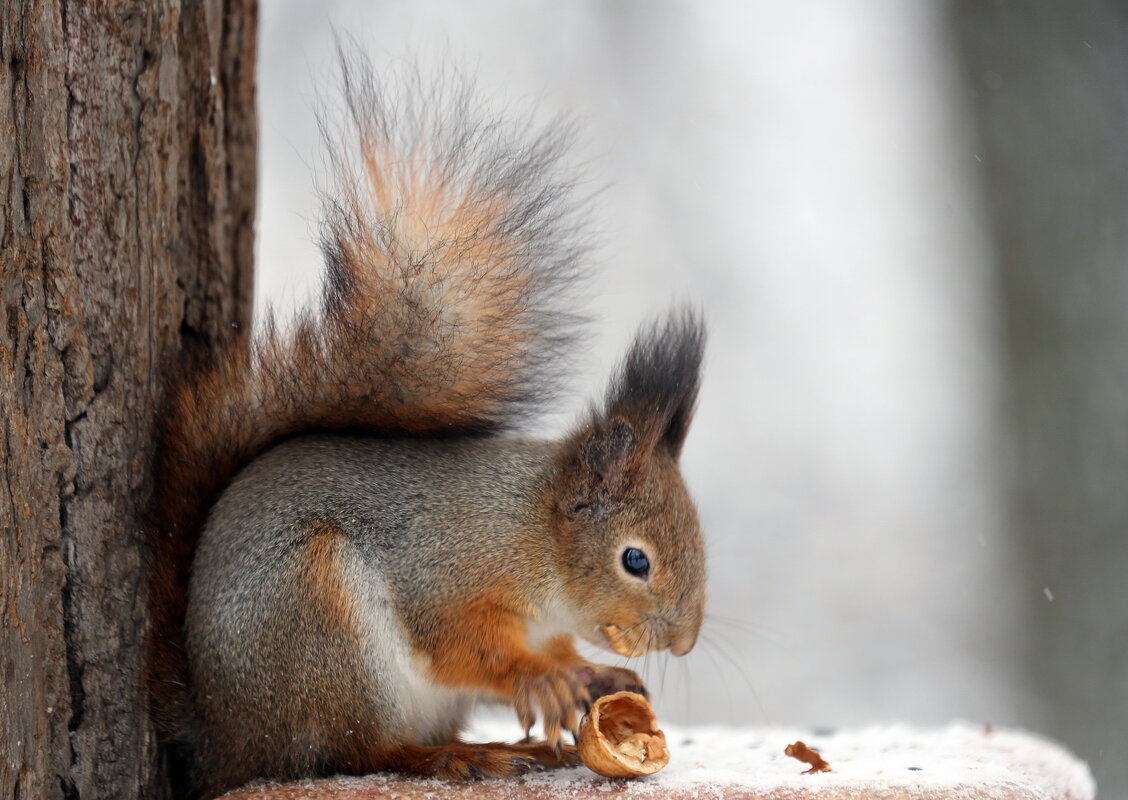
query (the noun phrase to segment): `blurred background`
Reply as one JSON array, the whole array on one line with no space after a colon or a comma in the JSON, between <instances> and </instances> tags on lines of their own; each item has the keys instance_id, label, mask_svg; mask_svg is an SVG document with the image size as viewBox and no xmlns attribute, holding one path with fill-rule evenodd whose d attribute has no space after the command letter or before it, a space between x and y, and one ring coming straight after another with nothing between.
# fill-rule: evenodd
<instances>
[{"instance_id":1,"label":"blurred background","mask_svg":"<svg viewBox=\"0 0 1128 800\"><path fill-rule=\"evenodd\" d=\"M686 723L848 725L888 721L940 723L954 719L1027 727L1059 740L1092 764L1103 797L1128 796L1128 354L1128 15L1123 4L1085 0L635 2L526 0L522 2L265 0L262 7L259 84L261 162L257 302L290 309L314 291L318 275L316 182L324 177L315 117L319 87L334 80L333 29L356 37L379 65L413 57L426 65L449 61L476 70L482 91L503 106L576 116L583 134L576 153L598 200L594 347L551 428L567 424L601 387L637 324L686 297L704 307L711 327L706 382L682 463L706 528L711 565L710 616L698 648L684 659L654 658L634 666L648 678L662 719Z\"/></svg>"}]
</instances>

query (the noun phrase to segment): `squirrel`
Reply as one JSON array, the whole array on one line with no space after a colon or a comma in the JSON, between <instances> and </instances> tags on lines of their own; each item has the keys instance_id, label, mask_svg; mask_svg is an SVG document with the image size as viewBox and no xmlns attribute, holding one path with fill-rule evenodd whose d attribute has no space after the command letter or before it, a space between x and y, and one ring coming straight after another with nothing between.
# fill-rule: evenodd
<instances>
[{"instance_id":1,"label":"squirrel","mask_svg":"<svg viewBox=\"0 0 1128 800\"><path fill-rule=\"evenodd\" d=\"M344 124L325 131L338 186L327 199L322 244L326 263L320 310L305 310L285 332L270 317L253 332L235 332L216 357L170 384L158 439L158 467L153 516L152 630L147 674L154 720L190 794L213 796L254 779L283 779L389 770L448 779L499 777L578 763L575 748L561 740L596 696L623 689L646 693L635 671L591 663L576 651L576 637L625 657L666 649L679 656L693 648L705 611L705 557L698 517L677 465L699 392L705 330L698 311L676 310L640 330L599 403L565 436L545 441L518 432L557 393L583 324L573 309L584 248L573 179L562 162L572 132L567 124L505 123L486 110L465 78L405 76L405 91L393 91L362 56L342 59ZM471 744L458 738L471 708L480 699L510 704L527 734L522 742ZM539 715L545 740L529 738Z\"/></svg>"}]
</instances>

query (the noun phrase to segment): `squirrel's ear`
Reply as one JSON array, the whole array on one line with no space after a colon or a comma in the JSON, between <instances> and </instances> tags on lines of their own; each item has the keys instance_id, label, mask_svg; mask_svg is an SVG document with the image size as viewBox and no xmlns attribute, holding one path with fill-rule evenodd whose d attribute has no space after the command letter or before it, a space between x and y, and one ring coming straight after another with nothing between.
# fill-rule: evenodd
<instances>
[{"instance_id":1,"label":"squirrel's ear","mask_svg":"<svg viewBox=\"0 0 1128 800\"><path fill-rule=\"evenodd\" d=\"M604 426L595 428L587 437L580 446L581 461L599 482L614 496L622 486L624 476L631 458L636 450L636 437L634 432L624 420L614 419Z\"/></svg>"},{"instance_id":2,"label":"squirrel's ear","mask_svg":"<svg viewBox=\"0 0 1128 800\"><path fill-rule=\"evenodd\" d=\"M704 325L698 312L683 309L640 329L627 355L612 381L606 396L606 417L623 419L639 434L641 446L649 450L663 447L674 459L679 456L694 412L699 389L705 337Z\"/></svg>"},{"instance_id":3,"label":"squirrel's ear","mask_svg":"<svg viewBox=\"0 0 1128 800\"><path fill-rule=\"evenodd\" d=\"M596 415L592 421L574 434L564 445L563 475L565 479L557 488L565 487L559 496L562 510L570 519L581 516L599 519L623 496L633 461L638 452L638 436L624 419L609 419Z\"/></svg>"}]
</instances>

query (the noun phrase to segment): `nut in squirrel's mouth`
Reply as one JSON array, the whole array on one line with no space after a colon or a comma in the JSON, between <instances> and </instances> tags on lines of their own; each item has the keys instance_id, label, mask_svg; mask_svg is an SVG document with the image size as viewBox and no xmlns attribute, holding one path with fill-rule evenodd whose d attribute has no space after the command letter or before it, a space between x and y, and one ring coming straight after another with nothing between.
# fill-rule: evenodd
<instances>
[{"instance_id":1,"label":"nut in squirrel's mouth","mask_svg":"<svg viewBox=\"0 0 1128 800\"><path fill-rule=\"evenodd\" d=\"M609 646L616 654L626 657L638 657L646 654L650 648L644 645L654 643L652 638L645 631L639 632L632 636L617 625L611 624L605 624L598 627L599 632L604 636Z\"/></svg>"}]
</instances>

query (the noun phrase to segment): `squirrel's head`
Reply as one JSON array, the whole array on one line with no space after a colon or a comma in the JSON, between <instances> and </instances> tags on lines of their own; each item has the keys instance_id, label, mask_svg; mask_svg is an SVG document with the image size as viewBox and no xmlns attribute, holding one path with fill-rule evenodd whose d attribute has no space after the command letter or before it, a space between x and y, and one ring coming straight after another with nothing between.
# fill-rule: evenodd
<instances>
[{"instance_id":1,"label":"squirrel's head","mask_svg":"<svg viewBox=\"0 0 1128 800\"><path fill-rule=\"evenodd\" d=\"M592 643L630 657L665 648L680 656L693 648L704 615L705 593L704 548L696 511L679 471L678 459L693 414L699 386L704 337L703 327L697 315L684 311L640 331L610 385L603 407L565 441L558 456L554 496L559 575L578 633Z\"/></svg>"}]
</instances>

